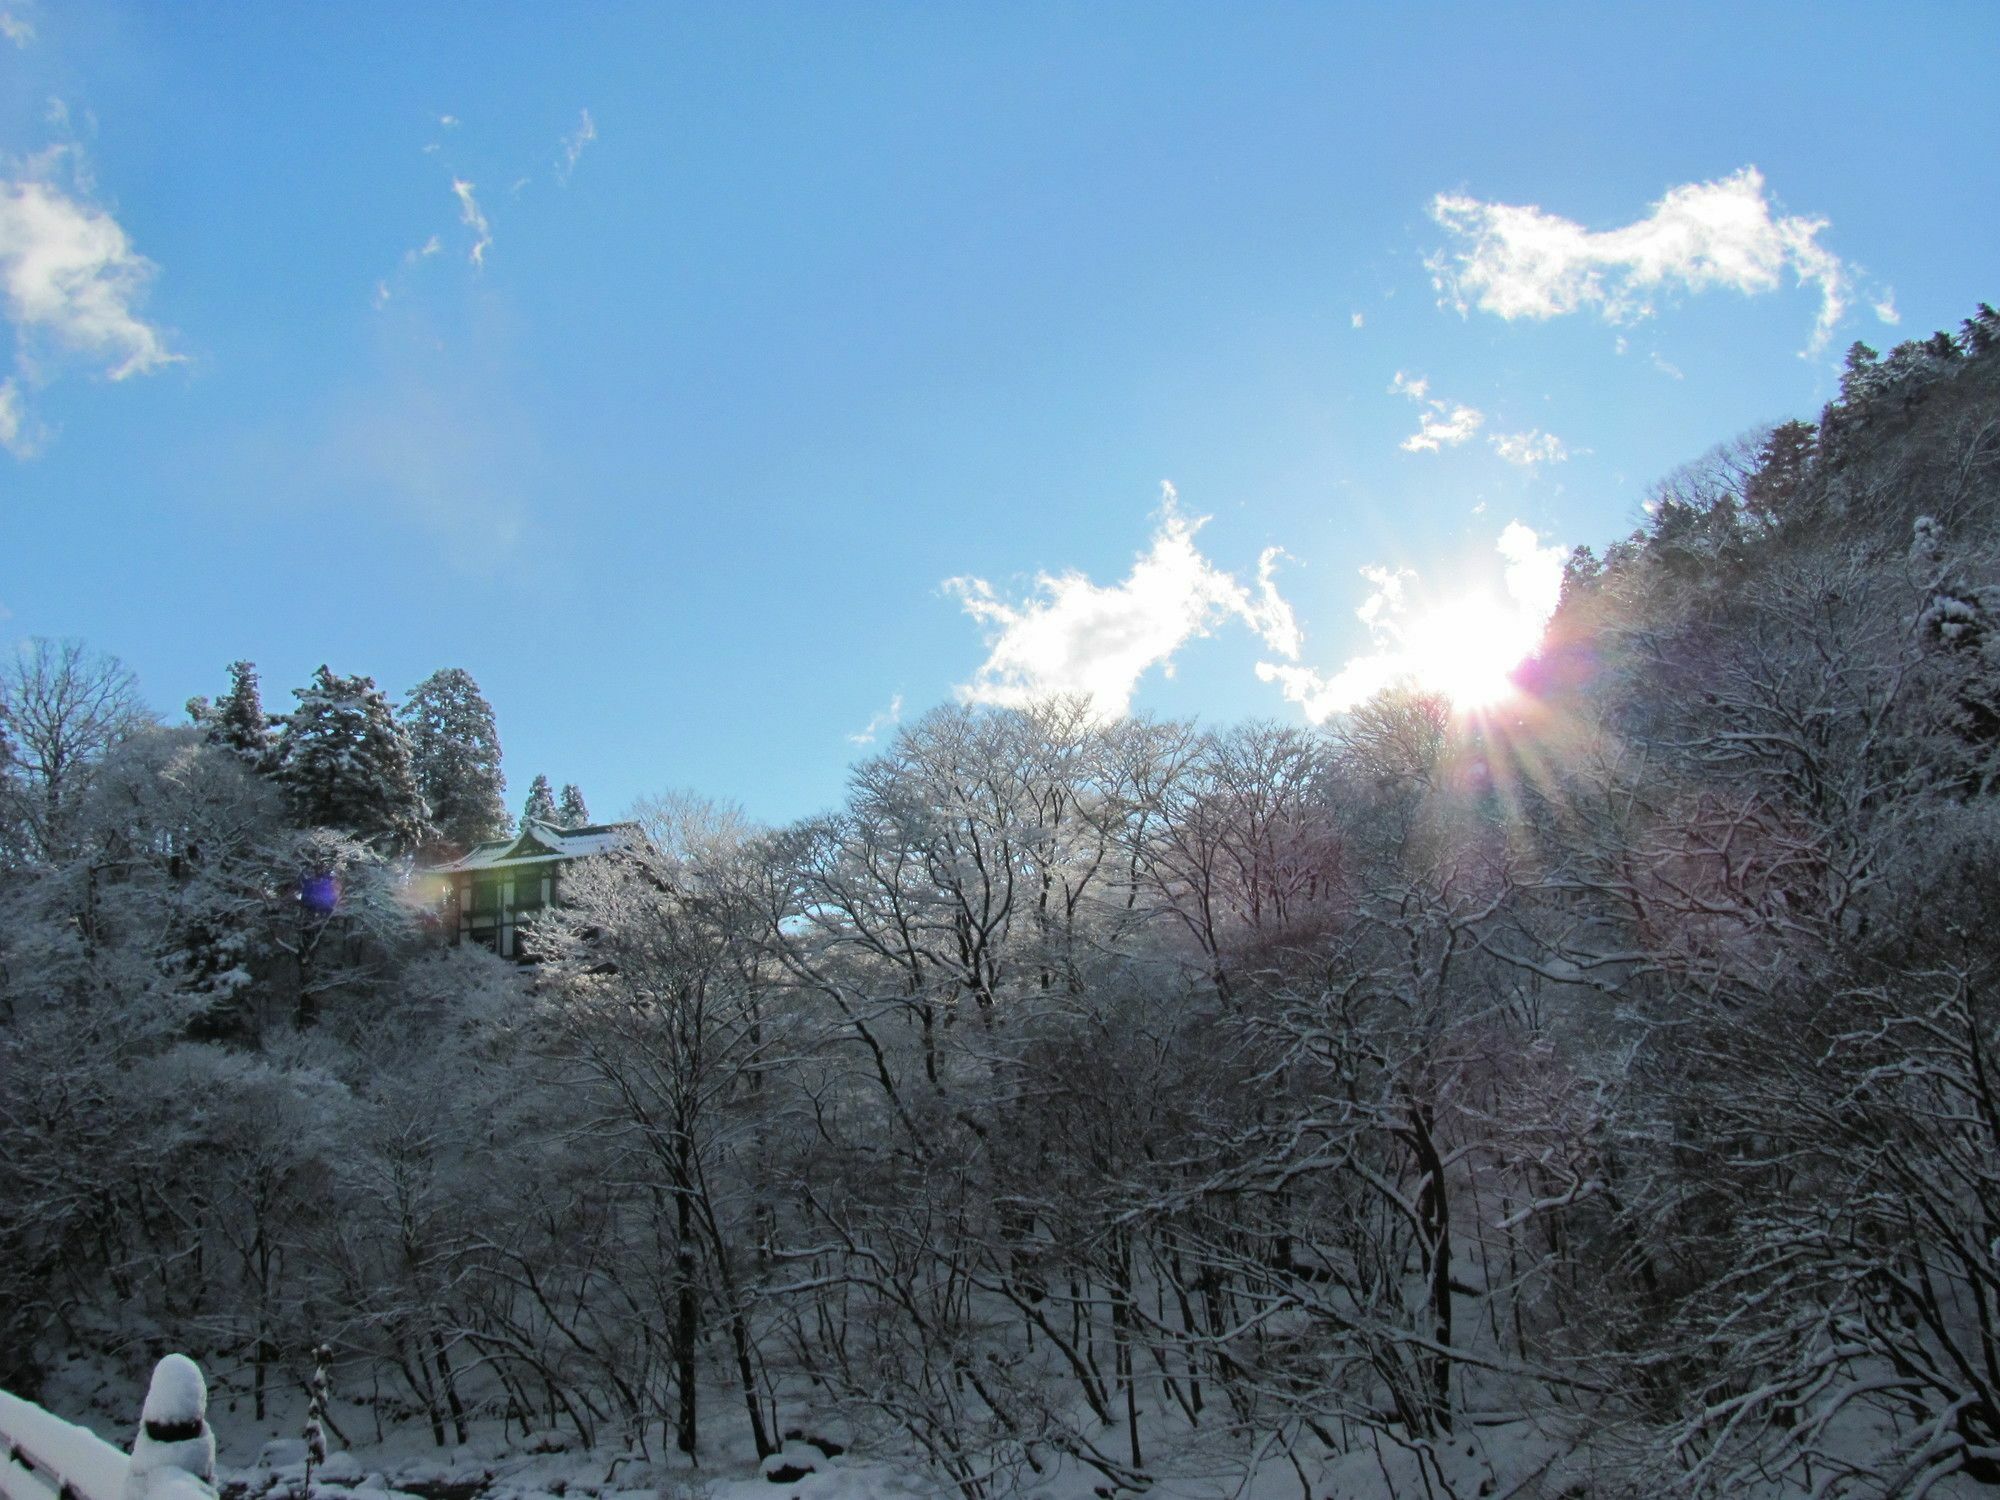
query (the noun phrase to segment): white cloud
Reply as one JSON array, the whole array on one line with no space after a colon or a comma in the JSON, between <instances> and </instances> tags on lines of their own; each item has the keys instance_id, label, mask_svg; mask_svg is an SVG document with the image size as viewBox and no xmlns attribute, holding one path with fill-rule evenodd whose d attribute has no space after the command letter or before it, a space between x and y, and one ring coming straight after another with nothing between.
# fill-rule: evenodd
<instances>
[{"instance_id":1,"label":"white cloud","mask_svg":"<svg viewBox=\"0 0 2000 1500\"><path fill-rule=\"evenodd\" d=\"M0 10L0 34L15 46L24 49L29 46L35 37L35 28L31 23L6 10Z\"/></svg>"},{"instance_id":2,"label":"white cloud","mask_svg":"<svg viewBox=\"0 0 2000 1500\"><path fill-rule=\"evenodd\" d=\"M1279 547L1267 547L1260 554L1258 562L1258 596L1246 609L1239 605L1231 606L1259 635L1268 648L1285 656L1295 658L1303 645L1303 635L1290 604L1283 598L1276 585L1275 572L1278 559L1285 555Z\"/></svg>"},{"instance_id":3,"label":"white cloud","mask_svg":"<svg viewBox=\"0 0 2000 1500\"><path fill-rule=\"evenodd\" d=\"M1403 682L1431 691L1454 691L1459 685L1502 676L1534 649L1559 598L1565 554L1561 545L1543 546L1533 529L1513 520L1501 533L1495 547L1504 564L1502 597L1467 589L1418 608L1414 570L1371 567L1360 570L1372 588L1355 614L1369 632L1373 648L1350 658L1330 676L1296 663L1258 662L1258 678L1278 686L1287 700L1299 704L1309 720L1317 724Z\"/></svg>"},{"instance_id":4,"label":"white cloud","mask_svg":"<svg viewBox=\"0 0 2000 1500\"><path fill-rule=\"evenodd\" d=\"M1454 404L1447 412L1440 403L1438 410L1421 417L1419 431L1404 441L1399 447L1408 452L1438 451L1442 446L1458 446L1469 440L1483 423L1483 414L1476 409Z\"/></svg>"},{"instance_id":5,"label":"white cloud","mask_svg":"<svg viewBox=\"0 0 2000 1500\"><path fill-rule=\"evenodd\" d=\"M1365 323L1364 313L1357 311L1351 314L1351 327L1355 329L1361 329Z\"/></svg>"},{"instance_id":6,"label":"white cloud","mask_svg":"<svg viewBox=\"0 0 2000 1500\"><path fill-rule=\"evenodd\" d=\"M1505 577L1508 596L1532 623L1537 637L1559 602L1567 551L1559 544L1542 545L1536 531L1515 519L1502 532L1495 547L1506 562Z\"/></svg>"},{"instance_id":7,"label":"white cloud","mask_svg":"<svg viewBox=\"0 0 2000 1500\"><path fill-rule=\"evenodd\" d=\"M391 289L386 281L378 279L371 297L372 306L377 310L384 308L392 297Z\"/></svg>"},{"instance_id":8,"label":"white cloud","mask_svg":"<svg viewBox=\"0 0 2000 1500\"><path fill-rule=\"evenodd\" d=\"M1872 309L1879 321L1886 325L1896 325L1900 323L1900 315L1895 304L1895 295L1893 289L1887 289L1881 299L1873 304Z\"/></svg>"},{"instance_id":9,"label":"white cloud","mask_svg":"<svg viewBox=\"0 0 2000 1500\"><path fill-rule=\"evenodd\" d=\"M1356 612L1357 618L1373 630L1404 609L1407 584L1417 579L1414 570L1403 568L1392 570L1376 565L1362 567L1361 573L1373 586L1371 593Z\"/></svg>"},{"instance_id":10,"label":"white cloud","mask_svg":"<svg viewBox=\"0 0 2000 1500\"><path fill-rule=\"evenodd\" d=\"M468 180L453 178L452 189L460 204L461 222L474 231L475 241L469 253L469 259L476 266L483 266L484 254L493 242L489 223L478 205L474 192L475 184Z\"/></svg>"},{"instance_id":11,"label":"white cloud","mask_svg":"<svg viewBox=\"0 0 2000 1500\"><path fill-rule=\"evenodd\" d=\"M1411 377L1399 370L1391 381L1390 393L1403 395L1425 407L1418 431L1399 445L1405 452L1435 452L1446 446L1458 446L1469 440L1484 422L1484 415L1476 409L1453 402L1429 398L1429 381L1421 377Z\"/></svg>"},{"instance_id":12,"label":"white cloud","mask_svg":"<svg viewBox=\"0 0 2000 1500\"><path fill-rule=\"evenodd\" d=\"M1818 288L1821 304L1806 353L1821 350L1846 309L1850 269L1819 241L1827 220L1773 215L1762 175L1753 166L1716 181L1671 188L1646 217L1621 228L1597 232L1533 206L1486 203L1464 195L1440 194L1431 202L1432 217L1459 240L1453 253L1440 252L1428 262L1437 286L1463 313L1469 305L1510 320L1522 317L1545 319L1592 307L1611 323L1628 323L1650 316L1662 291L1729 288L1750 296L1775 290L1788 269L1799 284Z\"/></svg>"},{"instance_id":13,"label":"white cloud","mask_svg":"<svg viewBox=\"0 0 2000 1500\"><path fill-rule=\"evenodd\" d=\"M457 128L461 122L457 116L447 113L439 117L438 123L441 128L448 129Z\"/></svg>"},{"instance_id":14,"label":"white cloud","mask_svg":"<svg viewBox=\"0 0 2000 1500\"><path fill-rule=\"evenodd\" d=\"M133 250L127 234L111 215L67 194L48 181L0 179L0 290L4 290L7 318L22 336L44 335L65 350L106 361L113 381L149 372L176 361L158 330L139 317L135 308L156 268Z\"/></svg>"},{"instance_id":15,"label":"white cloud","mask_svg":"<svg viewBox=\"0 0 2000 1500\"><path fill-rule=\"evenodd\" d=\"M904 699L900 693L893 695L886 708L875 713L861 730L851 733L847 737L850 742L857 745L871 745L885 729L892 728L900 723Z\"/></svg>"},{"instance_id":16,"label":"white cloud","mask_svg":"<svg viewBox=\"0 0 2000 1500\"><path fill-rule=\"evenodd\" d=\"M1531 469L1541 463L1565 462L1569 456L1567 448L1555 435L1532 429L1526 433L1494 434L1488 439L1497 453L1505 462Z\"/></svg>"},{"instance_id":17,"label":"white cloud","mask_svg":"<svg viewBox=\"0 0 2000 1500\"><path fill-rule=\"evenodd\" d=\"M1650 363L1655 369L1673 379L1678 380L1685 380L1685 374L1678 366L1662 357L1657 351L1650 355Z\"/></svg>"},{"instance_id":18,"label":"white cloud","mask_svg":"<svg viewBox=\"0 0 2000 1500\"><path fill-rule=\"evenodd\" d=\"M1098 714L1113 718L1125 713L1141 676L1156 666L1171 677L1177 652L1192 638L1208 635L1231 619L1249 625L1275 654L1295 657L1300 645L1299 624L1274 581L1280 549L1268 549L1260 556L1255 590L1207 560L1194 541L1206 518L1183 515L1172 486L1166 485L1154 537L1121 583L1100 586L1078 572L1037 576L1035 596L1019 602L1003 600L986 580L970 576L947 579L943 586L987 632L988 657L958 693L963 701L1016 707L1053 693L1087 695Z\"/></svg>"},{"instance_id":19,"label":"white cloud","mask_svg":"<svg viewBox=\"0 0 2000 1500\"><path fill-rule=\"evenodd\" d=\"M564 163L562 170L562 179L566 183L585 147L597 138L597 131L593 120L588 110L584 108L578 128L563 139Z\"/></svg>"},{"instance_id":20,"label":"white cloud","mask_svg":"<svg viewBox=\"0 0 2000 1500\"><path fill-rule=\"evenodd\" d=\"M138 307L157 268L137 252L114 216L89 201L90 177L79 148L64 144L26 162L17 178L0 178L0 315L13 328L16 344L16 373L0 385L0 445L19 458L37 450L41 433L27 407L23 387L45 383L63 360L94 366L113 382L149 373L182 359L170 350L162 333L139 315ZM49 178L66 164L71 182L67 190Z\"/></svg>"}]
</instances>

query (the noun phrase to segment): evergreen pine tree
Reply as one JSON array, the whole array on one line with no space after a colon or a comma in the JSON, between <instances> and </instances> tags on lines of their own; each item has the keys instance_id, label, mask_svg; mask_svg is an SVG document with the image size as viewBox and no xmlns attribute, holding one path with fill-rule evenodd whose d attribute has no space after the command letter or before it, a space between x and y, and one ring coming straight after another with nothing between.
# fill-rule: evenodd
<instances>
[{"instance_id":1,"label":"evergreen pine tree","mask_svg":"<svg viewBox=\"0 0 2000 1500\"><path fill-rule=\"evenodd\" d=\"M575 828L587 825L592 821L583 795L576 784L568 783L562 789L557 818L558 823L565 828Z\"/></svg>"},{"instance_id":2,"label":"evergreen pine tree","mask_svg":"<svg viewBox=\"0 0 2000 1500\"><path fill-rule=\"evenodd\" d=\"M1757 454L1757 467L1745 486L1745 508L1761 525L1775 525L1788 515L1793 499L1811 467L1817 451L1817 429L1810 423L1794 420L1773 428Z\"/></svg>"},{"instance_id":3,"label":"evergreen pine tree","mask_svg":"<svg viewBox=\"0 0 2000 1500\"><path fill-rule=\"evenodd\" d=\"M538 773L532 781L522 817L523 824L534 822L558 825L560 821L553 791L546 775Z\"/></svg>"},{"instance_id":4,"label":"evergreen pine tree","mask_svg":"<svg viewBox=\"0 0 2000 1500\"><path fill-rule=\"evenodd\" d=\"M370 677L334 675L323 664L309 687L295 690L299 707L288 717L275 772L290 801L293 818L302 826L342 830L392 856L415 851L429 831L427 811L412 769L409 746L388 705Z\"/></svg>"},{"instance_id":5,"label":"evergreen pine tree","mask_svg":"<svg viewBox=\"0 0 2000 1500\"><path fill-rule=\"evenodd\" d=\"M453 667L436 672L409 692L399 716L409 740L414 773L443 847L455 855L479 843L507 835L511 825L503 800L505 782L494 712L469 673Z\"/></svg>"},{"instance_id":6,"label":"evergreen pine tree","mask_svg":"<svg viewBox=\"0 0 2000 1500\"><path fill-rule=\"evenodd\" d=\"M1863 404L1880 391L1883 381L1878 352L1863 341L1855 341L1847 352L1840 387L1840 403L1852 409Z\"/></svg>"},{"instance_id":7,"label":"evergreen pine tree","mask_svg":"<svg viewBox=\"0 0 2000 1500\"><path fill-rule=\"evenodd\" d=\"M1974 356L1983 355L2000 343L2000 312L1982 301L1976 315L1964 321L1959 342L1964 350Z\"/></svg>"},{"instance_id":8,"label":"evergreen pine tree","mask_svg":"<svg viewBox=\"0 0 2000 1500\"><path fill-rule=\"evenodd\" d=\"M203 723L210 740L231 750L252 767L263 768L268 764L271 748L269 720L262 705L258 678L255 665L245 659L230 664L231 690L215 703Z\"/></svg>"}]
</instances>

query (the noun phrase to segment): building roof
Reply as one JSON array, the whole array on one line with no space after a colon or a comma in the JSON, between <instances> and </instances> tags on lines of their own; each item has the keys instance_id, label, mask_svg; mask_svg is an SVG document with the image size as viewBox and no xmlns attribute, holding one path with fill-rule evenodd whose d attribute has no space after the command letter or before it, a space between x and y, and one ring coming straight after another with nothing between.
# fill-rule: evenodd
<instances>
[{"instance_id":1,"label":"building roof","mask_svg":"<svg viewBox=\"0 0 2000 1500\"><path fill-rule=\"evenodd\" d=\"M565 828L546 822L526 821L515 836L478 844L459 859L433 867L433 873L446 874L473 872L503 867L510 868L565 861L603 853L636 843L643 837L639 823L622 822Z\"/></svg>"}]
</instances>

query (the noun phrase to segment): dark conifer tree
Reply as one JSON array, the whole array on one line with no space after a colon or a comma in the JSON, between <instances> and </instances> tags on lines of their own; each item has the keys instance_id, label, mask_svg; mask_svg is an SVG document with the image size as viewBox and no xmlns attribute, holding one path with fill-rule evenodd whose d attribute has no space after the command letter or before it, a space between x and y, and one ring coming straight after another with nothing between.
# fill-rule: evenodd
<instances>
[{"instance_id":1,"label":"dark conifer tree","mask_svg":"<svg viewBox=\"0 0 2000 1500\"><path fill-rule=\"evenodd\" d=\"M1861 405L1878 392L1883 379L1877 350L1861 341L1855 341L1846 354L1840 389L1840 403L1851 408Z\"/></svg>"},{"instance_id":2,"label":"dark conifer tree","mask_svg":"<svg viewBox=\"0 0 2000 1500\"><path fill-rule=\"evenodd\" d=\"M1758 451L1756 471L1750 476L1745 488L1745 510L1762 525L1774 525L1784 519L1815 458L1818 431L1812 423L1794 420L1774 428Z\"/></svg>"},{"instance_id":3,"label":"dark conifer tree","mask_svg":"<svg viewBox=\"0 0 2000 1500\"><path fill-rule=\"evenodd\" d=\"M459 854L481 842L505 836L511 825L503 800L505 786L500 745L493 710L468 672L455 668L438 670L408 694L399 716L410 743L413 769L444 853Z\"/></svg>"},{"instance_id":4,"label":"dark conifer tree","mask_svg":"<svg viewBox=\"0 0 2000 1500\"><path fill-rule=\"evenodd\" d=\"M538 773L532 781L522 817L523 823L536 822L547 824L560 824L560 819L552 787L546 775Z\"/></svg>"},{"instance_id":5,"label":"dark conifer tree","mask_svg":"<svg viewBox=\"0 0 2000 1500\"><path fill-rule=\"evenodd\" d=\"M254 664L245 659L230 664L231 690L215 703L204 725L210 740L231 750L252 767L261 769L268 766L271 750L270 721L262 705L258 676Z\"/></svg>"},{"instance_id":6,"label":"dark conifer tree","mask_svg":"<svg viewBox=\"0 0 2000 1500\"><path fill-rule=\"evenodd\" d=\"M576 784L568 783L562 789L558 810L557 821L563 828L575 828L587 825L592 821L583 795Z\"/></svg>"},{"instance_id":7,"label":"dark conifer tree","mask_svg":"<svg viewBox=\"0 0 2000 1500\"><path fill-rule=\"evenodd\" d=\"M1976 315L1964 321L1959 343L1967 353L1975 356L1983 355L2000 343L2000 312L1982 301Z\"/></svg>"},{"instance_id":8,"label":"dark conifer tree","mask_svg":"<svg viewBox=\"0 0 2000 1500\"><path fill-rule=\"evenodd\" d=\"M292 815L301 826L336 828L371 843L390 856L414 852L429 833L427 810L417 786L407 741L383 696L368 676L336 676L323 664L308 687L294 691L300 705L288 718L278 753L276 773L290 803Z\"/></svg>"}]
</instances>

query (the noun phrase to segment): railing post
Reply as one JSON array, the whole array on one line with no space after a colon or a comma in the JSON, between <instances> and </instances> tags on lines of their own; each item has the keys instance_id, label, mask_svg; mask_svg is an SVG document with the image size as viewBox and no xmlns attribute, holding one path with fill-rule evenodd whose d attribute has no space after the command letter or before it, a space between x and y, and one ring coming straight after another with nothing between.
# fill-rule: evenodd
<instances>
[{"instance_id":1,"label":"railing post","mask_svg":"<svg viewBox=\"0 0 2000 1500\"><path fill-rule=\"evenodd\" d=\"M122 1500L212 1500L215 1495L215 1439L206 1421L206 1383L196 1362L179 1353L164 1356L155 1367L132 1449Z\"/></svg>"}]
</instances>

